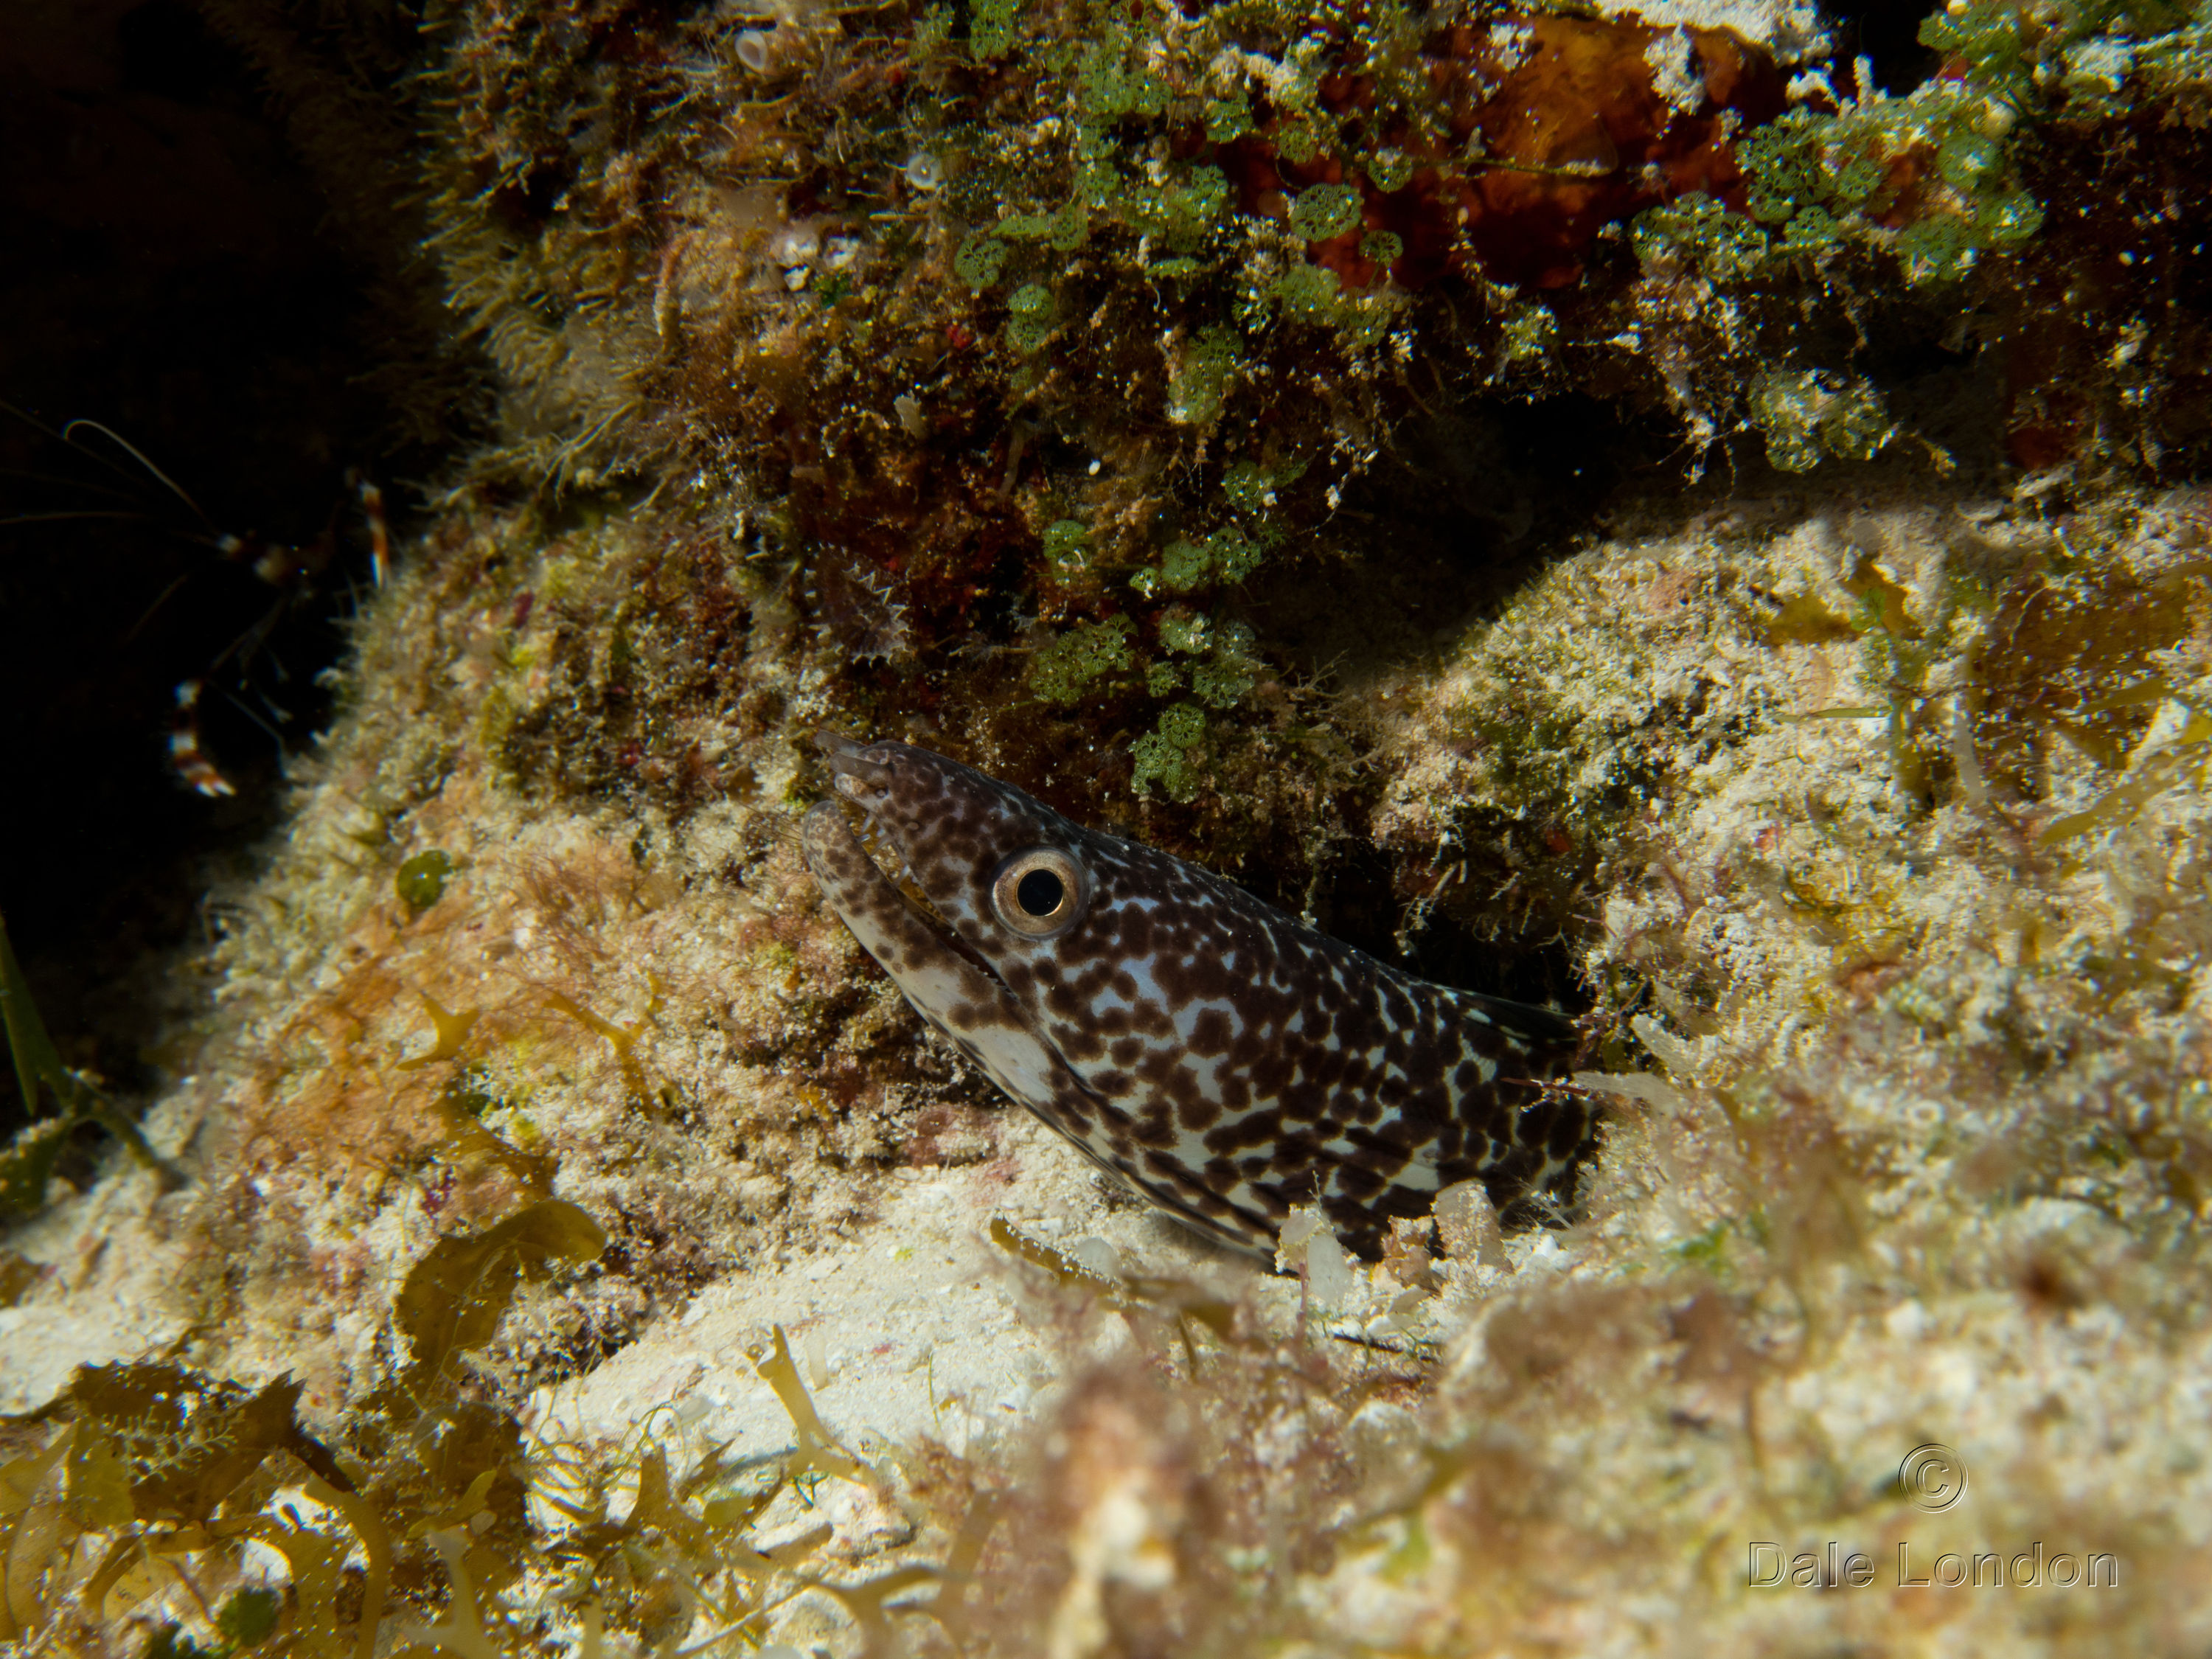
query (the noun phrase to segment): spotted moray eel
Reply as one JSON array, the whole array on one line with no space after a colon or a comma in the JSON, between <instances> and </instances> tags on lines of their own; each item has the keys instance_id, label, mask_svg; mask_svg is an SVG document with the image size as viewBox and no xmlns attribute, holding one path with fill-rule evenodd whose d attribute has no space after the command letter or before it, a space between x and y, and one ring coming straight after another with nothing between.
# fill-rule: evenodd
<instances>
[{"instance_id":1,"label":"spotted moray eel","mask_svg":"<svg viewBox=\"0 0 2212 1659\"><path fill-rule=\"evenodd\" d=\"M1420 981L1314 931L1212 873L1147 847L1077 825L1018 790L961 763L902 743L858 744L819 736L836 793L862 811L866 845L838 800L819 803L804 818L804 854L828 902L922 1017L1004 1090L1107 1170L1192 1227L1252 1253L1270 1253L1291 1206L1316 1203L1346 1245L1374 1257L1393 1218L1427 1217L1441 1188L1479 1179L1510 1225L1570 1202L1578 1165L1594 1147L1595 1121L1579 1092L1546 1085L1575 1058L1577 1030L1559 1015Z\"/></svg>"}]
</instances>

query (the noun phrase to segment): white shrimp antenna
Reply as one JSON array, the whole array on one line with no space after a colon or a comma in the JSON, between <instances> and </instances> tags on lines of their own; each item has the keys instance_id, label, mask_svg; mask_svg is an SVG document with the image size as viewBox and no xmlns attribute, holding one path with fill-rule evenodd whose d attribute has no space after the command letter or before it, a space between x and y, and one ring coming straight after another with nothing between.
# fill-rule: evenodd
<instances>
[{"instance_id":1,"label":"white shrimp antenna","mask_svg":"<svg viewBox=\"0 0 2212 1659\"><path fill-rule=\"evenodd\" d=\"M96 432L131 457L143 468L185 504L211 532L215 528L213 522L189 494L138 448L119 434L97 420L80 417L68 422L58 434L61 441L115 471L123 471L88 447L76 442L74 434L82 428Z\"/></svg>"}]
</instances>

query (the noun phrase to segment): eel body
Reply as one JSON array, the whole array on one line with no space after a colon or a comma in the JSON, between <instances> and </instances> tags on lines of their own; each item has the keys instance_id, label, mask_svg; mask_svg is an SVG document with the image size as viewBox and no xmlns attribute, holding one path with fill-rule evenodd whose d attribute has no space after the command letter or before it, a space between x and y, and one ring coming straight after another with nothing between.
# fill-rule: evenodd
<instances>
[{"instance_id":1,"label":"eel body","mask_svg":"<svg viewBox=\"0 0 2212 1659\"><path fill-rule=\"evenodd\" d=\"M1550 1085L1575 1059L1577 1030L1559 1014L1423 981L1315 932L1216 875L1150 848L1075 824L1025 793L964 765L910 745L819 738L837 793L865 814L866 843L838 801L819 803L804 818L804 853L829 902L921 1015L1001 1088L1121 1181L1191 1226L1255 1254L1271 1252L1290 1207L1316 1202L1349 1246L1373 1257L1395 1217L1425 1218L1444 1187L1478 1179L1510 1225L1571 1201L1577 1168L1594 1146L1595 1117L1579 1092Z\"/></svg>"}]
</instances>

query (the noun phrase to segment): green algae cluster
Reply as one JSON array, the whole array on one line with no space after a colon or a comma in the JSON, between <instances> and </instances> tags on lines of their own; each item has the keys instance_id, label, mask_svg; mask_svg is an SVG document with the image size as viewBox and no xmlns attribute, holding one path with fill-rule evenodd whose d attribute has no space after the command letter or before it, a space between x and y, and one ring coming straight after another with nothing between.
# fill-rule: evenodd
<instances>
[{"instance_id":1,"label":"green algae cluster","mask_svg":"<svg viewBox=\"0 0 2212 1659\"><path fill-rule=\"evenodd\" d=\"M1136 763L1132 784L1142 794L1156 781L1172 800L1188 801L1195 797L1200 787L1200 752L1206 738L1206 721L1203 709L1184 702L1172 705L1161 714L1156 730L1138 739L1132 750Z\"/></svg>"},{"instance_id":2,"label":"green algae cluster","mask_svg":"<svg viewBox=\"0 0 2212 1659\"><path fill-rule=\"evenodd\" d=\"M998 621L1006 592L1041 600L1048 628L1103 626L1125 611L1141 635L1177 597L1265 580L1365 461L1403 400L1394 387L1407 356L1442 346L1451 361L1488 349L1486 281L1421 181L1475 188L1461 154L1480 109L1490 36L1390 9L1334 20L1251 4L1169 22L1095 5L894 9L854 18L661 17L604 3L555 18L465 6L421 42L407 88L427 119L427 249L452 307L491 363L503 411L477 474L582 495L641 475L692 473L702 511L718 493L747 502L746 527L798 565L822 640L850 654L850 693L872 700ZM307 73L316 51L368 62L341 21L283 43L239 7L238 32L289 84L333 86ZM1632 83L1644 34L1590 27L1573 49L1617 49ZM1265 501L1237 499L1239 478L1272 477ZM1136 437L1164 422L1161 454Z\"/></svg>"},{"instance_id":3,"label":"green algae cluster","mask_svg":"<svg viewBox=\"0 0 2212 1659\"><path fill-rule=\"evenodd\" d=\"M1104 623L1080 625L1041 647L1030 664L1028 678L1037 695L1052 702L1073 703L1080 700L1101 676L1133 665L1127 639L1133 625L1127 617L1117 617Z\"/></svg>"},{"instance_id":4,"label":"green algae cluster","mask_svg":"<svg viewBox=\"0 0 2212 1659\"><path fill-rule=\"evenodd\" d=\"M1827 343L1792 348L1762 319L1784 295L1802 297L1804 276L1820 271L1868 299L1920 292L1947 306L1962 295L1987 320L1953 323L1945 349L1982 346L2004 363L2003 447L2009 459L2033 469L2065 463L2172 471L2201 460L2202 420L2180 382L2149 363L2130 368L2172 313L2167 288L2197 257L2167 237L2165 215L2148 200L2202 161L2190 131L2212 69L2202 6L2055 5L2028 9L1972 3L1936 10L1920 25L1919 40L1940 58L1939 71L1901 97L1861 87L1790 108L1740 143L1741 197L1692 192L1640 214L1632 233L1647 265L1692 268L1732 296L1764 341L1770 360L1736 379L1753 424L1772 437L1776 368L1842 385L1862 377L1850 356ZM1784 439L1774 464L1793 470L1827 447ZM2141 149L2118 134L2145 119L2176 137ZM2116 163L2123 152L2148 168L2123 185ZM1832 88L1846 86L1840 64L1826 71Z\"/></svg>"},{"instance_id":5,"label":"green algae cluster","mask_svg":"<svg viewBox=\"0 0 2212 1659\"><path fill-rule=\"evenodd\" d=\"M1755 384L1750 397L1750 418L1765 436L1767 460L1778 470L1791 472L1808 471L1830 457L1852 461L1868 461L1880 453L1895 434L1895 424L1887 420L1880 396L1862 380L1838 384L1838 378L1816 370L1772 375Z\"/></svg>"},{"instance_id":6,"label":"green algae cluster","mask_svg":"<svg viewBox=\"0 0 2212 1659\"><path fill-rule=\"evenodd\" d=\"M757 1647L775 1608L806 1588L820 1589L880 1625L886 1596L944 1581L940 1567L914 1566L859 1584L838 1584L807 1570L826 1527L761 1551L746 1534L779 1493L835 1478L881 1487L885 1478L847 1451L820 1422L779 1327L755 1364L790 1413L795 1441L765 1468L651 1435L630 1449L533 1446L512 1410L472 1397L465 1361L494 1338L524 1284L575 1273L604 1252L608 1235L573 1203L544 1198L479 1231L450 1233L415 1264L398 1293L393 1316L414 1363L351 1417L343 1438L312 1434L297 1415L301 1385L288 1377L257 1389L162 1361L83 1367L44 1408L1 1427L0 1539L9 1552L11 1593L0 1604L0 1641L100 1639L118 1618L181 1575L206 1614L197 1636L173 1620L155 1626L145 1650L182 1659L264 1651L314 1659L364 1659L391 1635L415 1651L491 1655L540 1651L549 1616L605 1629L682 1632L702 1607ZM241 1571L253 1546L276 1553L289 1571L282 1589L255 1583ZM407 1619L429 1583L443 1587L443 1614L427 1625ZM551 1594L520 1615L503 1594L534 1577ZM624 1519L611 1517L613 1487L626 1480L631 1494ZM544 1496L552 1464L558 1493Z\"/></svg>"},{"instance_id":7,"label":"green algae cluster","mask_svg":"<svg viewBox=\"0 0 2212 1659\"><path fill-rule=\"evenodd\" d=\"M1778 259L1834 249L1853 240L1882 249L1911 284L1955 282L1982 260L2016 252L2044 227L2049 207L2036 193L2026 159L2051 129L2117 112L2138 63L2163 68L2136 82L2148 98L2170 97L2210 71L2204 18L2192 6L2141 7L2094 1L2025 10L1999 4L1965 3L1933 13L1919 27L1920 43L1943 56L1943 71L1901 98L1861 94L1841 107L1800 106L1747 138L1739 149L1747 184L1740 217L1698 196L1646 213L1638 233L1677 244L1721 281L1741 280Z\"/></svg>"},{"instance_id":8,"label":"green algae cluster","mask_svg":"<svg viewBox=\"0 0 2212 1659\"><path fill-rule=\"evenodd\" d=\"M489 363L495 437L470 464L494 488L674 503L764 577L787 570L842 706L858 717L941 695L981 714L981 750L1021 771L1031 746L1012 720L1027 685L1117 758L1097 776L1095 805L1118 812L1139 793L1137 750L1192 683L1152 647L1169 607L1223 596L1256 616L1272 595L1391 557L1389 538L1339 515L1405 425L1587 397L1625 425L1673 424L1676 465L1917 466L1957 465L1954 434L1915 432L1891 368L1915 350L2006 358L2002 430L1972 440L2023 460L2172 466L2198 442L2179 313L2157 302L2153 264L2112 266L2117 215L2142 226L2192 139L2128 160L2110 136L2142 118L2174 135L2202 78L2203 20L2191 8L1961 6L1925 25L1941 72L1900 97L1856 86L1844 63L1784 63L1723 30L1389 7L1316 14L1253 0L1158 17L1080 0L775 17L738 11L670 15L603 0L544 15L476 0L416 40L353 39L337 19L283 42L239 0L236 32L311 112L339 98L351 64L409 62L395 95L418 100L429 274ZM1205 695L1218 784L1183 794L1233 813L1230 757L1267 741L1270 711L1219 694ZM1133 642L1126 681L1094 669L1103 627ZM623 718L587 747L617 754L560 773L616 779ZM612 669L630 660L620 612L590 649ZM1249 652L1282 674L1293 649L1260 626ZM992 651L1035 653L1042 678L1007 672ZM2169 264L2196 233L2160 220ZM2094 263L2099 304L2071 303Z\"/></svg>"}]
</instances>

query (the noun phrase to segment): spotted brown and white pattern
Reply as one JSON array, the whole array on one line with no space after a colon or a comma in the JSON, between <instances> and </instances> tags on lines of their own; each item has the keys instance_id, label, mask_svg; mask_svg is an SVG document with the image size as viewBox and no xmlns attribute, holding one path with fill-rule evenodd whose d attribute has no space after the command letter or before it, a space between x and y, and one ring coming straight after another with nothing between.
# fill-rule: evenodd
<instances>
[{"instance_id":1,"label":"spotted brown and white pattern","mask_svg":"<svg viewBox=\"0 0 2212 1659\"><path fill-rule=\"evenodd\" d=\"M829 902L925 1018L1010 1094L1097 1163L1188 1224L1247 1250L1269 1252L1291 1206L1316 1202L1349 1246L1374 1256L1392 1218L1427 1216L1441 1188L1477 1178L1510 1223L1571 1199L1577 1166L1594 1147L1594 1116L1579 1092L1550 1085L1575 1058L1576 1029L1557 1014L1425 982L1317 933L1214 874L1152 848L1074 824L1021 791L936 754L892 741L863 745L820 738L838 793L861 809L879 864L836 801L818 804L804 820L805 854Z\"/></svg>"}]
</instances>

